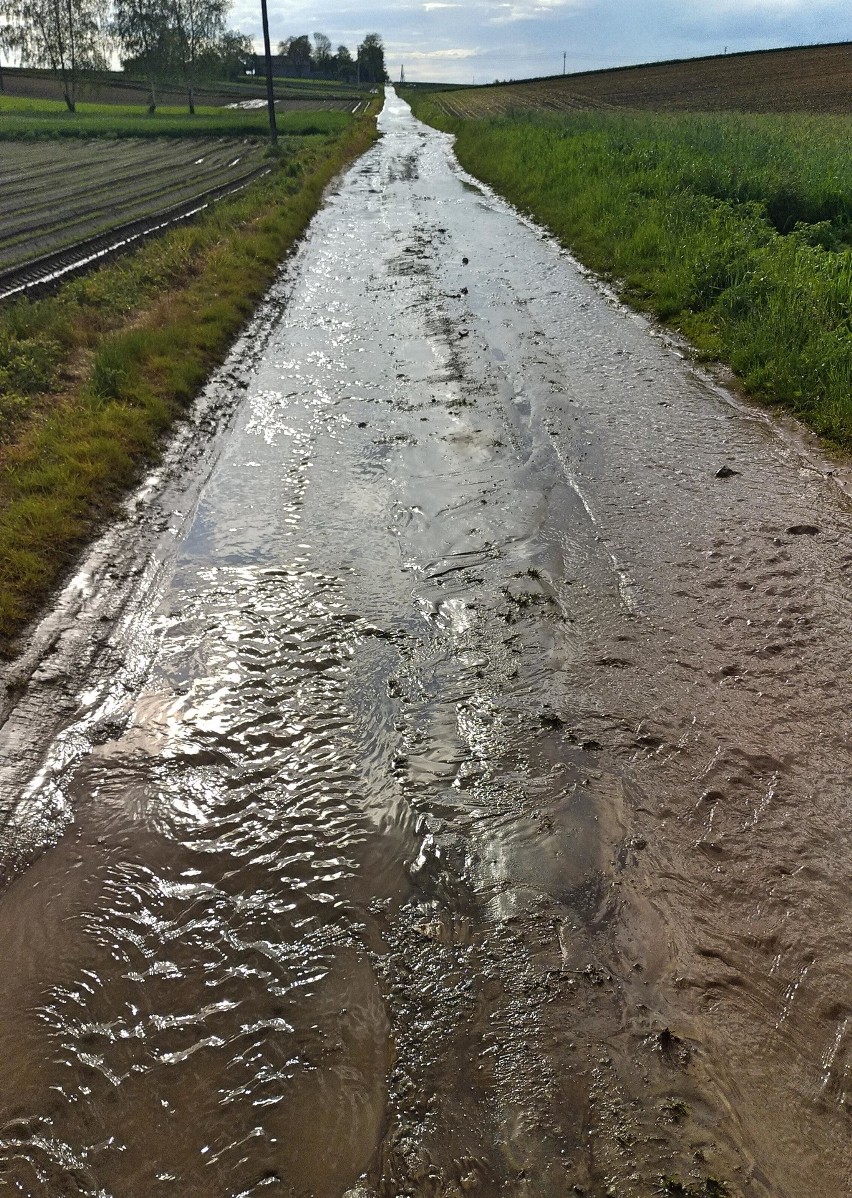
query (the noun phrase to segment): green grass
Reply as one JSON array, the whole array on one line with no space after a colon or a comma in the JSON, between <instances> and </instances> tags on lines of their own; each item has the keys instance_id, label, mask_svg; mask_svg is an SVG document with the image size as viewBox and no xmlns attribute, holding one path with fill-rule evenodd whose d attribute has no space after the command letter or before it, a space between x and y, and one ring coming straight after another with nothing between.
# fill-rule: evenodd
<instances>
[{"instance_id":1,"label":"green grass","mask_svg":"<svg viewBox=\"0 0 852 1198\"><path fill-rule=\"evenodd\" d=\"M368 95L372 85L360 85L334 80L294 77L274 77L275 92L296 98L306 95L310 98L316 95L331 99L357 94ZM87 103L93 88L111 88L116 99L128 86L147 92L148 82L144 76L127 74L123 72L83 72L79 82L79 99ZM236 101L248 91L255 97L265 97L265 76L246 77L231 80L203 78L198 81L197 94L200 100L214 93L217 97L232 96ZM4 75L8 90L14 91L19 80L40 81L55 89L57 82L56 76L48 69L4 67ZM164 95L185 94L185 83L180 78L173 77L160 80L160 89ZM9 98L8 93L0 93L0 99ZM43 100L35 99L31 103L42 104Z\"/></svg>"},{"instance_id":2,"label":"green grass","mask_svg":"<svg viewBox=\"0 0 852 1198\"><path fill-rule=\"evenodd\" d=\"M454 120L429 98L407 95L419 116L457 135L456 150L462 165L547 226L592 269L614 280L627 300L684 331L703 355L728 362L754 395L786 407L832 440L852 449L852 156L848 152L852 123L848 117L673 114L615 114L587 112L563 116L528 115L476 120Z\"/></svg>"},{"instance_id":3,"label":"green grass","mask_svg":"<svg viewBox=\"0 0 852 1198\"><path fill-rule=\"evenodd\" d=\"M266 109L246 111L217 107L199 106L194 117L188 114L185 107L164 106L151 115L140 105L123 105L78 103L76 113L68 112L63 102L0 96L0 140L27 140L62 137L136 137L263 136L269 128ZM315 134L340 134L347 128L351 117L348 112L316 110L276 115L280 135L309 136Z\"/></svg>"},{"instance_id":4,"label":"green grass","mask_svg":"<svg viewBox=\"0 0 852 1198\"><path fill-rule=\"evenodd\" d=\"M273 173L219 204L195 222L174 229L139 250L64 286L55 296L31 302L23 299L0 311L0 653L12 653L17 636L67 570L77 554L157 454L165 431L184 412L267 288L283 256L307 226L331 177L376 138L373 118L350 119L345 134L294 140Z\"/></svg>"}]
</instances>

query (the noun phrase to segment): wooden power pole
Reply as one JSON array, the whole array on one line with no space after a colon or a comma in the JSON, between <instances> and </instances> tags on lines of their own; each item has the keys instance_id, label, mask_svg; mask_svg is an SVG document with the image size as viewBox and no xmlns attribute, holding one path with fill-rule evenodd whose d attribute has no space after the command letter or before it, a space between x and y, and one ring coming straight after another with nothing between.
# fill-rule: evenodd
<instances>
[{"instance_id":1,"label":"wooden power pole","mask_svg":"<svg viewBox=\"0 0 852 1198\"><path fill-rule=\"evenodd\" d=\"M275 146L277 142L277 130L272 70L271 50L267 4L267 0L261 0L262 20L264 43L265 65L267 96L267 100L271 145Z\"/></svg>"}]
</instances>

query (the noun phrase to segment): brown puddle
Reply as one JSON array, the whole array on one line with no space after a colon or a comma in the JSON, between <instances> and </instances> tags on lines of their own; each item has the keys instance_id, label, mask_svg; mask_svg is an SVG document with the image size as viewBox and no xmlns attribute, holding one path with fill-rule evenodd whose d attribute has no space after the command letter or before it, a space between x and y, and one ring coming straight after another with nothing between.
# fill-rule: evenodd
<instances>
[{"instance_id":1,"label":"brown puddle","mask_svg":"<svg viewBox=\"0 0 852 1198\"><path fill-rule=\"evenodd\" d=\"M822 466L694 373L646 324L605 299L549 241L460 174L444 136L423 128L392 95L382 118L386 135L329 198L282 289L290 302L269 328L233 426L176 501L167 487L141 500L137 541L148 555L112 610L103 562L120 558L110 541L78 585L77 619L55 619L49 647L5 725L5 889L0 905L6 979L0 989L0 1176L11 1193L109 1198L274 1194L336 1198L594 1194L841 1198L852 1190L849 1103L852 1004L848 988L850 817L848 798L849 506Z\"/></svg>"}]
</instances>

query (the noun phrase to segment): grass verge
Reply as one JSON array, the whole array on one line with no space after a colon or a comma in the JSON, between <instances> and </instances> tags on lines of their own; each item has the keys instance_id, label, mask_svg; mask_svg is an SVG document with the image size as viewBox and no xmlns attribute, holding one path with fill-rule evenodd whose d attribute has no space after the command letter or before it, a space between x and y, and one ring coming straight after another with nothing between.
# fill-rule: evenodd
<instances>
[{"instance_id":1,"label":"grass verge","mask_svg":"<svg viewBox=\"0 0 852 1198\"><path fill-rule=\"evenodd\" d=\"M128 105L79 103L75 113L69 112L63 102L0 96L0 140L25 141L60 138L219 137L265 136L269 128L266 108L249 110L199 106L191 117L185 107L163 106L151 115L143 107ZM300 136L341 134L349 125L349 114L345 111L316 109L292 113L278 113L276 119L280 135Z\"/></svg>"},{"instance_id":2,"label":"grass verge","mask_svg":"<svg viewBox=\"0 0 852 1198\"><path fill-rule=\"evenodd\" d=\"M569 116L528 115L476 120L456 120L427 96L407 95L418 117L456 135L456 152L463 166L548 227L590 268L613 280L626 300L684 332L704 358L721 360L731 366L753 396L783 406L839 445L852 449L852 160L848 153L850 118L727 114L619 114L584 112Z\"/></svg>"},{"instance_id":3,"label":"grass verge","mask_svg":"<svg viewBox=\"0 0 852 1198\"><path fill-rule=\"evenodd\" d=\"M283 145L278 169L237 196L223 201L196 222L173 230L131 254L65 286L57 295L33 302L22 300L0 311L0 651L9 657L23 628L64 575L78 553L157 454L164 434L196 395L212 369L223 360L233 340L276 274L281 258L305 230L330 179L376 139L375 119L351 119L343 135L296 139Z\"/></svg>"}]
</instances>

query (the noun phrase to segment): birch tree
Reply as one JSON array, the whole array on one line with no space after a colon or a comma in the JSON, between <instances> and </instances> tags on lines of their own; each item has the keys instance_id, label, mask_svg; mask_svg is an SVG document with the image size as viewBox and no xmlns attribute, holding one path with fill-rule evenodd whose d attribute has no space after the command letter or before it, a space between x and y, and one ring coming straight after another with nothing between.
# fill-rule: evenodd
<instances>
[{"instance_id":1,"label":"birch tree","mask_svg":"<svg viewBox=\"0 0 852 1198\"><path fill-rule=\"evenodd\" d=\"M225 18L229 5L229 0L170 0L170 18L177 36L181 60L181 67L186 88L189 112L195 114L195 96L199 67L205 54L225 30Z\"/></svg>"},{"instance_id":2,"label":"birch tree","mask_svg":"<svg viewBox=\"0 0 852 1198\"><path fill-rule=\"evenodd\" d=\"M154 114L157 104L157 86L167 65L168 25L168 15L161 0L114 0L114 11L111 25L112 33L127 59L132 59L141 65L145 72L149 94L148 111Z\"/></svg>"},{"instance_id":3,"label":"birch tree","mask_svg":"<svg viewBox=\"0 0 852 1198\"><path fill-rule=\"evenodd\" d=\"M315 71L322 76L329 76L332 72L334 64L334 59L331 40L324 34L316 31L313 35L314 43L313 59Z\"/></svg>"},{"instance_id":4,"label":"birch tree","mask_svg":"<svg viewBox=\"0 0 852 1198\"><path fill-rule=\"evenodd\" d=\"M24 66L49 67L59 81L68 111L75 112L80 75L87 70L106 69L108 65L104 49L106 6L105 0L0 0L0 23L13 30L15 47Z\"/></svg>"},{"instance_id":5,"label":"birch tree","mask_svg":"<svg viewBox=\"0 0 852 1198\"><path fill-rule=\"evenodd\" d=\"M2 10L0 10L0 92L4 92L3 63L3 58L15 50L17 43L16 32L14 27L4 21L2 14Z\"/></svg>"}]
</instances>

